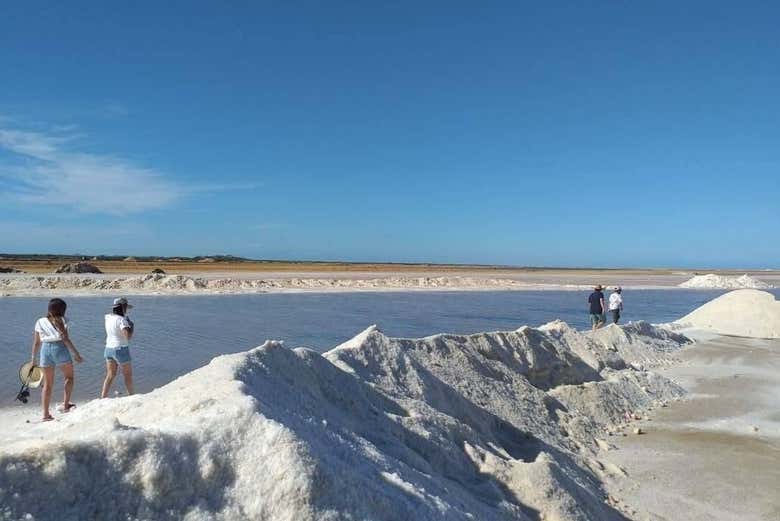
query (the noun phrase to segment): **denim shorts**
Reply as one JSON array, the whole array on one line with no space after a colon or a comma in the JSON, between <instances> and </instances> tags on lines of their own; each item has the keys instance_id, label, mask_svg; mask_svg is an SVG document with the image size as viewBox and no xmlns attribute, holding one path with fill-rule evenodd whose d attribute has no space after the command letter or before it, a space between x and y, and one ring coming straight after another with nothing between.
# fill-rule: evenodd
<instances>
[{"instance_id":1,"label":"denim shorts","mask_svg":"<svg viewBox=\"0 0 780 521\"><path fill-rule=\"evenodd\" d=\"M107 360L112 360L119 364L126 364L131 362L130 350L129 346L123 346L115 348L109 347L105 347L104 354L104 358Z\"/></svg>"},{"instance_id":2,"label":"denim shorts","mask_svg":"<svg viewBox=\"0 0 780 521\"><path fill-rule=\"evenodd\" d=\"M606 318L604 314L597 314L591 313L590 315L591 323L592 325L596 325L596 324L605 322Z\"/></svg>"},{"instance_id":3,"label":"denim shorts","mask_svg":"<svg viewBox=\"0 0 780 521\"><path fill-rule=\"evenodd\" d=\"M63 342L42 342L39 358L39 367L52 367L73 362L69 351Z\"/></svg>"}]
</instances>

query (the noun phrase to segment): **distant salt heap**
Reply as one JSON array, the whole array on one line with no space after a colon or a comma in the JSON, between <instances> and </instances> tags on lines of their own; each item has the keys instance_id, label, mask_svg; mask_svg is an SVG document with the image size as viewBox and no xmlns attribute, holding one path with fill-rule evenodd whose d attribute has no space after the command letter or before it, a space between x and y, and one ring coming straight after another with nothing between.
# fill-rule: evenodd
<instances>
[{"instance_id":1,"label":"distant salt heap","mask_svg":"<svg viewBox=\"0 0 780 521\"><path fill-rule=\"evenodd\" d=\"M736 276L732 277L713 274L698 275L678 285L679 287L695 289L772 289L773 286L748 275Z\"/></svg>"},{"instance_id":2,"label":"distant salt heap","mask_svg":"<svg viewBox=\"0 0 780 521\"><path fill-rule=\"evenodd\" d=\"M579 333L560 321L541 327L466 336L440 335L419 339L390 339L374 327L323 355L304 348L290 350L273 341L248 352L218 357L208 365L146 395L90 402L52 423L28 426L0 445L0 519L162 519L207 520L262 519L288 521L357 519L390 520L485 520L616 521L626 518L607 503L601 481L612 467L599 463L597 441L610 425L622 423L627 414L682 395L682 388L653 373L628 368L641 357L663 358L689 342L687 338L644 324L609 328L596 335Z\"/></svg>"},{"instance_id":3,"label":"distant salt heap","mask_svg":"<svg viewBox=\"0 0 780 521\"><path fill-rule=\"evenodd\" d=\"M758 338L780 338L780 304L771 293L750 289L742 289L729 292L703 305L687 315L677 320L678 324L709 330L720 334Z\"/></svg>"},{"instance_id":4,"label":"distant salt heap","mask_svg":"<svg viewBox=\"0 0 780 521\"><path fill-rule=\"evenodd\" d=\"M85 262L77 262L75 263L71 263L65 264L56 269L54 273L75 273L82 274L86 273L99 274L103 272L96 266L92 264Z\"/></svg>"}]
</instances>

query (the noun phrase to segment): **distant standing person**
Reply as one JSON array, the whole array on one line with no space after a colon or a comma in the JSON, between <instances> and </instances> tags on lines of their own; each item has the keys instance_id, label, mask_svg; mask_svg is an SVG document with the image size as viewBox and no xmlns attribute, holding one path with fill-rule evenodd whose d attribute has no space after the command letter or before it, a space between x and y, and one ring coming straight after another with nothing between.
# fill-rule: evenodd
<instances>
[{"instance_id":1,"label":"distant standing person","mask_svg":"<svg viewBox=\"0 0 780 521\"><path fill-rule=\"evenodd\" d=\"M593 331L603 326L606 321L605 312L606 306L605 306L603 290L604 289L601 285L597 285L594 290L590 295L588 299L589 305L590 317Z\"/></svg>"},{"instance_id":2,"label":"distant standing person","mask_svg":"<svg viewBox=\"0 0 780 521\"><path fill-rule=\"evenodd\" d=\"M612 316L613 323L618 324L623 309L622 288L618 286L619 287L615 287L609 298L609 305L608 303L609 310Z\"/></svg>"},{"instance_id":3,"label":"distant standing person","mask_svg":"<svg viewBox=\"0 0 780 521\"><path fill-rule=\"evenodd\" d=\"M83 359L69 337L69 325L65 315L67 305L62 299L54 298L49 301L47 316L41 318L35 323L33 336L32 353L32 364L41 367L44 376L42 394L42 403L43 421L49 421L54 419L50 413L50 404L54 381L55 367L59 367L64 379L64 396L61 411L68 412L76 405L71 402L71 397L74 385L74 377L73 360L80 364Z\"/></svg>"},{"instance_id":4,"label":"distant standing person","mask_svg":"<svg viewBox=\"0 0 780 521\"><path fill-rule=\"evenodd\" d=\"M121 297L113 301L112 313L105 315L105 321L106 339L104 355L106 362L106 376L102 387L101 398L106 398L117 373L118 367L121 367L125 385L129 395L134 394L133 377L129 344L134 332L134 324L127 315L128 310L132 308L125 297Z\"/></svg>"}]
</instances>

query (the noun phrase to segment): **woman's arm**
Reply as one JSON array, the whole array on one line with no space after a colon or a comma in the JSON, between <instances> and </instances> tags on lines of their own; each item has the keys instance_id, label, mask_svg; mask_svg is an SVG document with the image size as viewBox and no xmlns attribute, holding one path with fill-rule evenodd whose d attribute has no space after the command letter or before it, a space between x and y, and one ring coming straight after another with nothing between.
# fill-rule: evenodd
<instances>
[{"instance_id":1,"label":"woman's arm","mask_svg":"<svg viewBox=\"0 0 780 521\"><path fill-rule=\"evenodd\" d=\"M37 361L38 355L40 349L41 343L40 337L38 332L34 330L33 337L31 359L31 361L34 366L37 365Z\"/></svg>"},{"instance_id":2,"label":"woman's arm","mask_svg":"<svg viewBox=\"0 0 780 521\"><path fill-rule=\"evenodd\" d=\"M75 346L70 339L67 330L62 334L62 341L71 352L75 361L80 364L83 360L83 359L78 351Z\"/></svg>"},{"instance_id":3,"label":"woman's arm","mask_svg":"<svg viewBox=\"0 0 780 521\"><path fill-rule=\"evenodd\" d=\"M121 331L123 335L128 342L132 339L134 331L134 324L129 317L125 317L125 321L126 325L122 327Z\"/></svg>"}]
</instances>

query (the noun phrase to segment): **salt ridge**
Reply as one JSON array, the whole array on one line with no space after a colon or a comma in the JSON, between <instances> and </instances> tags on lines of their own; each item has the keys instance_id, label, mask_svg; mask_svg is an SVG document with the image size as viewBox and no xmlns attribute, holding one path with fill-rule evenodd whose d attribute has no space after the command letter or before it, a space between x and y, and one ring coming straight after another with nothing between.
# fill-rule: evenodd
<instances>
[{"instance_id":1,"label":"salt ridge","mask_svg":"<svg viewBox=\"0 0 780 521\"><path fill-rule=\"evenodd\" d=\"M211 363L145 395L91 402L53 423L36 425L10 436L0 450L0 519L162 519L246 519L303 520L370 519L612 520L625 519L605 499L600 480L612 470L598 460L598 439L627 420L625 413L639 411L682 395L682 389L665 378L643 370L640 365L665 363L690 340L644 323L608 327L593 334L577 332L559 320L541 327L465 336L438 335L421 339L391 339L373 327L323 355L304 348L290 349L271 341L248 352L217 357Z\"/></svg>"},{"instance_id":2,"label":"salt ridge","mask_svg":"<svg viewBox=\"0 0 780 521\"><path fill-rule=\"evenodd\" d=\"M36 293L53 291L77 294L81 293L122 292L129 294L202 293L254 293L278 290L360 290L389 289L476 289L480 288L511 289L534 288L543 286L511 279L464 277L391 277L360 279L324 279L295 277L287 279L270 278L264 279L221 278L213 279L181 275L148 274L140 276L122 277L57 275L35 276L26 275L0 278L0 292L15 294ZM588 286L571 286L572 288L581 289Z\"/></svg>"},{"instance_id":3,"label":"salt ridge","mask_svg":"<svg viewBox=\"0 0 780 521\"><path fill-rule=\"evenodd\" d=\"M559 289L578 290L589 289L591 285L533 283L514 279L464 276L395 276L375 278L314 278L302 277L258 279L250 278L208 278L183 275L148 274L139 276L63 275L19 275L0 277L0 295L46 295L56 292L58 296L110 293L120 292L127 295L188 294L233 294L287 291L321 291L442 290L496 290Z\"/></svg>"}]
</instances>

